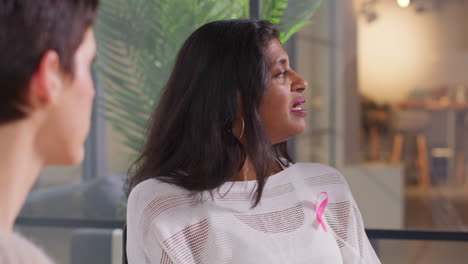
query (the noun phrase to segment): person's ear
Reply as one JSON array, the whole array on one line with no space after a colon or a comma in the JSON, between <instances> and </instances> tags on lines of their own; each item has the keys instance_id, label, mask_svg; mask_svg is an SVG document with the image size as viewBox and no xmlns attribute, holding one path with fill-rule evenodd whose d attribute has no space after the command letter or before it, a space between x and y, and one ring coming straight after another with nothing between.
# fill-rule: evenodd
<instances>
[{"instance_id":1,"label":"person's ear","mask_svg":"<svg viewBox=\"0 0 468 264\"><path fill-rule=\"evenodd\" d=\"M239 141L243 141L243 139L245 132L245 126L243 101L238 92L238 108L237 117L233 124L233 129L232 127L233 134Z\"/></svg>"},{"instance_id":2,"label":"person's ear","mask_svg":"<svg viewBox=\"0 0 468 264\"><path fill-rule=\"evenodd\" d=\"M56 51L48 50L43 56L36 71L33 75L31 79L28 91L28 97L30 104L33 108L42 108L57 104L59 99L59 96L62 90L63 74L61 70L59 57Z\"/></svg>"}]
</instances>

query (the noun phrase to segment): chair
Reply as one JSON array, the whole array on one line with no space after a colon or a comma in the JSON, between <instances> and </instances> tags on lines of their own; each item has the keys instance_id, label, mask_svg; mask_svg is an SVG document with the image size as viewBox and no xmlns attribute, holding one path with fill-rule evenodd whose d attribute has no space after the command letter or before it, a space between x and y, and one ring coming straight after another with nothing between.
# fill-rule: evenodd
<instances>
[{"instance_id":1,"label":"chair","mask_svg":"<svg viewBox=\"0 0 468 264\"><path fill-rule=\"evenodd\" d=\"M123 234L122 229L115 229L83 228L73 232L71 242L71 264L121 264L123 254L122 247Z\"/></svg>"},{"instance_id":2,"label":"chair","mask_svg":"<svg viewBox=\"0 0 468 264\"><path fill-rule=\"evenodd\" d=\"M122 264L128 264L128 261L126 251L127 232L127 227L125 223L123 230L122 247Z\"/></svg>"},{"instance_id":3,"label":"chair","mask_svg":"<svg viewBox=\"0 0 468 264\"><path fill-rule=\"evenodd\" d=\"M430 115L427 111L405 110L397 110L393 112L392 121L393 127L396 132L393 139L392 150L390 158L390 164L397 164L401 162L403 149L405 138L411 135L416 135L416 160L418 167L418 184L421 188L425 189L430 186L430 175L427 142L426 137L423 132L430 120Z\"/></svg>"}]
</instances>

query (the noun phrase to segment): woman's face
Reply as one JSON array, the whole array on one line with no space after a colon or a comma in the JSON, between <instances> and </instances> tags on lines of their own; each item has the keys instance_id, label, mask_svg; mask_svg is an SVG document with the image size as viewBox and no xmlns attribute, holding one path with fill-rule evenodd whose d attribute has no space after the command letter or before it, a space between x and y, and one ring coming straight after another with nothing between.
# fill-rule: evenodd
<instances>
[{"instance_id":1,"label":"woman's face","mask_svg":"<svg viewBox=\"0 0 468 264\"><path fill-rule=\"evenodd\" d=\"M266 90L260 105L259 109L262 121L272 144L276 144L287 140L291 137L303 132L306 126L306 119L307 111L301 107L306 102L303 93L308 86L307 82L293 70L290 68L288 55L280 43L277 39L272 39L265 50L265 56L269 65L269 85Z\"/></svg>"}]
</instances>

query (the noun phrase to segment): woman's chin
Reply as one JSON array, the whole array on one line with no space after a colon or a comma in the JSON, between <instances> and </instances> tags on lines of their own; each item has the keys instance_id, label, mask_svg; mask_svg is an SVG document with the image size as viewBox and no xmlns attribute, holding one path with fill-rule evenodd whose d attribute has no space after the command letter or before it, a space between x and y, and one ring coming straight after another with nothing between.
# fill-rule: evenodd
<instances>
[{"instance_id":1,"label":"woman's chin","mask_svg":"<svg viewBox=\"0 0 468 264\"><path fill-rule=\"evenodd\" d=\"M292 131L293 136L299 135L303 133L305 131L306 127L306 122L303 118L303 120L301 120L295 124L294 128L292 129L293 133Z\"/></svg>"},{"instance_id":2,"label":"woman's chin","mask_svg":"<svg viewBox=\"0 0 468 264\"><path fill-rule=\"evenodd\" d=\"M282 143L287 141L292 138L301 134L305 131L305 126L299 126L301 127L296 127L293 129L291 129L287 135L284 135L280 137L276 137L275 140L272 141L274 145L275 144Z\"/></svg>"}]
</instances>

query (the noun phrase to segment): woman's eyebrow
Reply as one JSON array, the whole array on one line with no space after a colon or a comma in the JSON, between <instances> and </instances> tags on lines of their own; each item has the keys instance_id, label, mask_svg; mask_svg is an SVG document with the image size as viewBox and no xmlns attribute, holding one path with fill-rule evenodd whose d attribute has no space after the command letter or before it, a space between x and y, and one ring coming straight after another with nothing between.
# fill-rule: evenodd
<instances>
[{"instance_id":1,"label":"woman's eyebrow","mask_svg":"<svg viewBox=\"0 0 468 264\"><path fill-rule=\"evenodd\" d=\"M288 59L284 57L280 57L280 58L274 61L273 62L270 66L277 65L277 64L282 65L287 65Z\"/></svg>"},{"instance_id":2,"label":"woman's eyebrow","mask_svg":"<svg viewBox=\"0 0 468 264\"><path fill-rule=\"evenodd\" d=\"M280 64L287 64L287 60L288 62L287 58L281 57L283 58L281 58L276 61Z\"/></svg>"}]
</instances>

